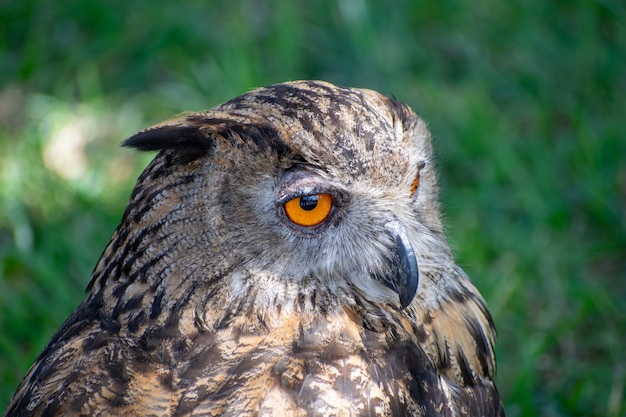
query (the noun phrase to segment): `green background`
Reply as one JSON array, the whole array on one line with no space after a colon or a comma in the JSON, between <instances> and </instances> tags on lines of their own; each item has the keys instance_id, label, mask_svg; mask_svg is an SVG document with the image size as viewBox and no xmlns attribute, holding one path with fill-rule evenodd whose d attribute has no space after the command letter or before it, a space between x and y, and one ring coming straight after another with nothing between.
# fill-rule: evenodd
<instances>
[{"instance_id":1,"label":"green background","mask_svg":"<svg viewBox=\"0 0 626 417\"><path fill-rule=\"evenodd\" d=\"M137 175L152 156L119 147L120 142L140 129L186 110L204 110L255 87L293 79L322 79L338 84L376 89L410 104L431 126L437 150L448 234L456 257L487 299L499 331L497 381L509 416L625 416L626 340L626 6L623 1L543 0L408 1L330 0L179 1L167 3L144 0L0 0L0 409L7 403L22 376L55 330L82 299L92 269L117 224Z\"/></svg>"}]
</instances>

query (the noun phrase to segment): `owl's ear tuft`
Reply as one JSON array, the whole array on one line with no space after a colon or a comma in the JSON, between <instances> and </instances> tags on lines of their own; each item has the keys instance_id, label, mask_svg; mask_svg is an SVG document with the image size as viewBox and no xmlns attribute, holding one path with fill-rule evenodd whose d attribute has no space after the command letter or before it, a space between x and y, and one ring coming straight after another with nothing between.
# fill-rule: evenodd
<instances>
[{"instance_id":1,"label":"owl's ear tuft","mask_svg":"<svg viewBox=\"0 0 626 417\"><path fill-rule=\"evenodd\" d=\"M142 151L152 151L166 149L175 149L199 151L207 151L213 146L213 141L200 129L196 126L172 125L157 125L156 127L149 128L134 135L122 143L122 146L135 148Z\"/></svg>"},{"instance_id":2,"label":"owl's ear tuft","mask_svg":"<svg viewBox=\"0 0 626 417\"><path fill-rule=\"evenodd\" d=\"M387 97L390 108L394 117L394 121L399 120L402 124L405 131L415 122L415 115L409 106L408 106L399 100L394 96L390 96L392 97Z\"/></svg>"}]
</instances>

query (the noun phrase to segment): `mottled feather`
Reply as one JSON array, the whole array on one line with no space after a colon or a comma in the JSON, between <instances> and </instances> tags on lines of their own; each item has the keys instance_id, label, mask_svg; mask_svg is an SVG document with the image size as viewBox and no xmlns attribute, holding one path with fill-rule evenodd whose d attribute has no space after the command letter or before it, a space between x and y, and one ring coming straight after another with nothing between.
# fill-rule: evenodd
<instances>
[{"instance_id":1,"label":"mottled feather","mask_svg":"<svg viewBox=\"0 0 626 417\"><path fill-rule=\"evenodd\" d=\"M306 81L281 84L254 90L203 113L190 113L146 129L124 143L142 150L160 150L140 177L121 221L93 272L87 297L56 334L30 369L9 405L6 416L46 415L265 416L501 416L505 415L494 382L494 325L482 298L452 257L442 229L430 136L425 123L405 105L373 91L337 87L324 82ZM419 285L411 303L403 309L393 288L380 278L396 273L390 222L402 225L419 266ZM312 228L295 227L284 215L282 203L295 193L332 192L335 205L327 222Z\"/></svg>"}]
</instances>

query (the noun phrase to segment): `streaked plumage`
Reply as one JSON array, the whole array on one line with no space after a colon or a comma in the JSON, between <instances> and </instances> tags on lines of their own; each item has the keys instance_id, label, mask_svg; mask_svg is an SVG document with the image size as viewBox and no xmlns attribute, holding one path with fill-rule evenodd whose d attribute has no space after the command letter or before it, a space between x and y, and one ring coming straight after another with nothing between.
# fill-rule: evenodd
<instances>
[{"instance_id":1,"label":"streaked plumage","mask_svg":"<svg viewBox=\"0 0 626 417\"><path fill-rule=\"evenodd\" d=\"M279 84L250 92L203 113L190 113L147 129L130 138L125 144L143 150L161 150L139 179L120 224L94 270L86 298L55 335L25 377L8 408L6 416L50 415L359 416L504 416L494 382L494 326L482 298L452 257L441 226L430 136L425 123L406 106L373 91L337 87L327 83L308 81ZM305 227L296 225L284 205L295 197L329 195L334 206L321 223Z\"/></svg>"}]
</instances>

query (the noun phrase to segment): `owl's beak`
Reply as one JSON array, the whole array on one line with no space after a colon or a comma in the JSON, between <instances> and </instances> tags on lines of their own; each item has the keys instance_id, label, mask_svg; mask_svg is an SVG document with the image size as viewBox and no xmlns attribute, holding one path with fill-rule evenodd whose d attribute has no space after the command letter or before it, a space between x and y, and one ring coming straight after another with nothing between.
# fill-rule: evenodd
<instances>
[{"instance_id":1,"label":"owl's beak","mask_svg":"<svg viewBox=\"0 0 626 417\"><path fill-rule=\"evenodd\" d=\"M383 283L398 294L402 310L406 308L412 301L417 291L419 280L419 270L414 249L410 243L405 228L398 222L394 221L387 224L386 227L392 234L395 240L395 246L393 250L391 262L392 272L382 279Z\"/></svg>"}]
</instances>

